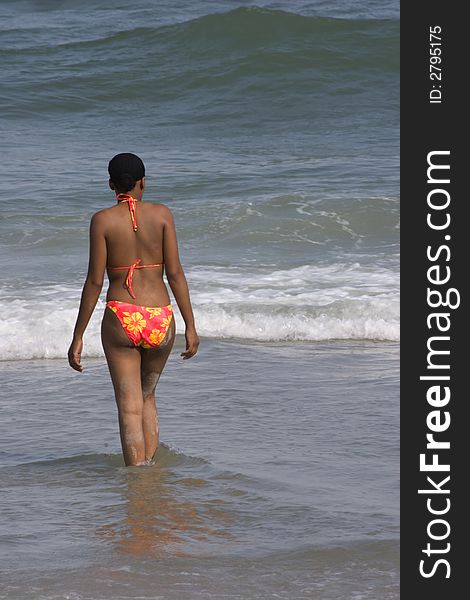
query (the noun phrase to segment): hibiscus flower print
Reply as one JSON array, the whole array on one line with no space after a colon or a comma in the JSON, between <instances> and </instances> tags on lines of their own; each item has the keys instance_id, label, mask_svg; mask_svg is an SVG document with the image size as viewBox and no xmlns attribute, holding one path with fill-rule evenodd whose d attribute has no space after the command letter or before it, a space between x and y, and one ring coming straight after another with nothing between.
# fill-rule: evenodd
<instances>
[{"instance_id":1,"label":"hibiscus flower print","mask_svg":"<svg viewBox=\"0 0 470 600\"><path fill-rule=\"evenodd\" d=\"M149 314L149 318L152 319L156 316L158 316L161 314L162 308L160 307L153 307L155 308L150 307L146 307L146 311L147 310Z\"/></svg>"},{"instance_id":2,"label":"hibiscus flower print","mask_svg":"<svg viewBox=\"0 0 470 600\"><path fill-rule=\"evenodd\" d=\"M153 329L150 334L148 338L148 341L153 345L158 345L162 342L165 337L164 333L157 329Z\"/></svg>"},{"instance_id":3,"label":"hibiscus flower print","mask_svg":"<svg viewBox=\"0 0 470 600\"><path fill-rule=\"evenodd\" d=\"M164 317L162 320L160 325L162 329L167 330L171 323L171 315L168 317Z\"/></svg>"},{"instance_id":4,"label":"hibiscus flower print","mask_svg":"<svg viewBox=\"0 0 470 600\"><path fill-rule=\"evenodd\" d=\"M123 312L123 320L124 326L128 331L132 332L141 333L146 326L146 321L143 316L140 312L128 313L130 312Z\"/></svg>"}]
</instances>

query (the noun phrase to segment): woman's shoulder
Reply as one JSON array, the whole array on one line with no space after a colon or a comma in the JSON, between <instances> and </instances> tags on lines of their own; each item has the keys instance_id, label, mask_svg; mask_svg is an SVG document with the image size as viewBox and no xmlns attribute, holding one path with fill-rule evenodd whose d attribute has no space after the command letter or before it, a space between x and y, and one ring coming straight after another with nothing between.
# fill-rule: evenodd
<instances>
[{"instance_id":1,"label":"woman's shoulder","mask_svg":"<svg viewBox=\"0 0 470 600\"><path fill-rule=\"evenodd\" d=\"M107 223L109 223L109 217L112 212L113 207L106 207L94 213L91 218L90 223L90 228L96 230L100 230L104 229Z\"/></svg>"},{"instance_id":2,"label":"woman's shoulder","mask_svg":"<svg viewBox=\"0 0 470 600\"><path fill-rule=\"evenodd\" d=\"M110 213L114 207L106 207L94 213L91 218L91 222L94 223L92 222L98 223L104 220L109 213L110 215Z\"/></svg>"},{"instance_id":3,"label":"woman's shoulder","mask_svg":"<svg viewBox=\"0 0 470 600\"><path fill-rule=\"evenodd\" d=\"M160 217L166 220L172 220L172 213L170 209L166 204L160 203L146 202L146 203L154 213Z\"/></svg>"}]
</instances>

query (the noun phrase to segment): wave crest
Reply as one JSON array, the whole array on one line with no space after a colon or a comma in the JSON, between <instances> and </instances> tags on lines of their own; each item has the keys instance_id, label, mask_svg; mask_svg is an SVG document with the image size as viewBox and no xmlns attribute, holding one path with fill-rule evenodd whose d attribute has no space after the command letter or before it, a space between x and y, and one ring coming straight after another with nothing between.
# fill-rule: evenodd
<instances>
[{"instance_id":1,"label":"wave crest","mask_svg":"<svg viewBox=\"0 0 470 600\"><path fill-rule=\"evenodd\" d=\"M267 267L230 266L199 266L187 270L199 335L207 337L262 341L319 341L339 339L370 340L399 340L399 301L397 275L391 268L366 266L358 263L304 265L289 269L277 270ZM65 358L71 339L80 296L80 288L56 285L42 288L33 302L25 298L14 297L11 291L0 303L1 314L8 315L0 324L0 360L16 360L38 358ZM100 335L100 322L105 303L101 298L86 333L84 356L103 356ZM184 331L184 325L175 305L175 314L178 333ZM28 289L22 293L30 294Z\"/></svg>"}]
</instances>

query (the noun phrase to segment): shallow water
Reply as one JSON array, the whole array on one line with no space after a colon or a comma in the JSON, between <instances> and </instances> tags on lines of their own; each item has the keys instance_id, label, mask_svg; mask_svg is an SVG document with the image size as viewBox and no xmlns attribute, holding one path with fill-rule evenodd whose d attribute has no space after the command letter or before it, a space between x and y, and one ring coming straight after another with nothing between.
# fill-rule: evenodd
<instances>
[{"instance_id":1,"label":"shallow water","mask_svg":"<svg viewBox=\"0 0 470 600\"><path fill-rule=\"evenodd\" d=\"M1 369L6 401L3 405L1 471L3 499L0 564L5 585L2 598L179 598L185 586L191 585L191 597L265 598L398 598L398 449L397 348L395 344L352 343L257 345L203 340L200 356L183 364L174 350L159 386L158 401L162 443L153 467L123 467L112 388L103 361L89 360L83 375L73 373L63 361L3 362Z\"/></svg>"}]
</instances>

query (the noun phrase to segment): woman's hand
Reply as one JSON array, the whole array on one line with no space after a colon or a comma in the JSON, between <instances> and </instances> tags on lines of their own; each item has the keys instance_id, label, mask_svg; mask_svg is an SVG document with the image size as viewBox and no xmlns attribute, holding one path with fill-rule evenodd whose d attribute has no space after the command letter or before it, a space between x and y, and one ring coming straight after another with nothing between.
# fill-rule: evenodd
<instances>
[{"instance_id":1,"label":"woman's hand","mask_svg":"<svg viewBox=\"0 0 470 600\"><path fill-rule=\"evenodd\" d=\"M195 328L191 327L192 328L186 328L185 336L186 340L186 351L181 353L182 359L189 359L197 353L199 344L199 338L196 332Z\"/></svg>"},{"instance_id":2,"label":"woman's hand","mask_svg":"<svg viewBox=\"0 0 470 600\"><path fill-rule=\"evenodd\" d=\"M83 348L83 342L82 338L74 338L70 347L68 351L68 357L69 365L75 370L81 372L83 371L83 367L81 364L81 355Z\"/></svg>"}]
</instances>

